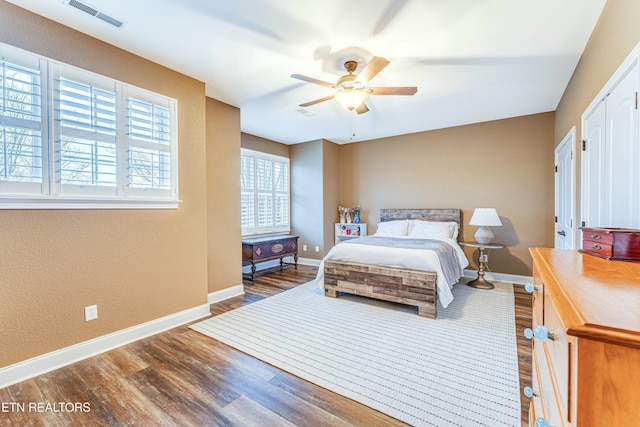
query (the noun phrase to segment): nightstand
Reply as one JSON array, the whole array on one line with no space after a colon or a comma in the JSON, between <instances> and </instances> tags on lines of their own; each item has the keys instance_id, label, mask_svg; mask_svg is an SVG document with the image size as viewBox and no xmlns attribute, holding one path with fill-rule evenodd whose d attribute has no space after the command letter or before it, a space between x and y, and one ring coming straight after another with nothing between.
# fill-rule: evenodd
<instances>
[{"instance_id":1,"label":"nightstand","mask_svg":"<svg viewBox=\"0 0 640 427\"><path fill-rule=\"evenodd\" d=\"M335 245L343 241L360 237L367 235L367 223L335 223Z\"/></svg>"},{"instance_id":2,"label":"nightstand","mask_svg":"<svg viewBox=\"0 0 640 427\"><path fill-rule=\"evenodd\" d=\"M493 289L494 285L490 282L489 282L484 278L485 270L488 270L488 254L485 254L485 250L490 249L498 249L505 248L505 245L494 243L483 244L476 242L460 242L460 245L469 247L478 248L479 253L478 260L478 278L467 283L468 286L481 289Z\"/></svg>"}]
</instances>

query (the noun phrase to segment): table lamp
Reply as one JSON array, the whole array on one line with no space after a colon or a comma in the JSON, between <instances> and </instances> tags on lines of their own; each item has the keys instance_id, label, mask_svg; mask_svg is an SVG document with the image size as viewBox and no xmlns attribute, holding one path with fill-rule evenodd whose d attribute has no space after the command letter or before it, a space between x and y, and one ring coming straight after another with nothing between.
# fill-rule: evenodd
<instances>
[{"instance_id":1,"label":"table lamp","mask_svg":"<svg viewBox=\"0 0 640 427\"><path fill-rule=\"evenodd\" d=\"M494 235L489 226L501 226L502 224L495 208L476 208L469 223L471 225L480 226L474 235L477 242L481 244L490 244L494 237Z\"/></svg>"}]
</instances>

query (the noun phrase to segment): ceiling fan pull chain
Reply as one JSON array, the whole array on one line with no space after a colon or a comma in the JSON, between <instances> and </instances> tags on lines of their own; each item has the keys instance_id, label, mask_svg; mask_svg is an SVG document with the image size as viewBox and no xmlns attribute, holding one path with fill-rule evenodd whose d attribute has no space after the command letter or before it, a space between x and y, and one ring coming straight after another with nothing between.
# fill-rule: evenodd
<instances>
[{"instance_id":1,"label":"ceiling fan pull chain","mask_svg":"<svg viewBox=\"0 0 640 427\"><path fill-rule=\"evenodd\" d=\"M350 112L351 120L351 132L350 141L354 141L353 140L356 134L355 133L355 118L356 114L357 114L355 110L351 110Z\"/></svg>"}]
</instances>

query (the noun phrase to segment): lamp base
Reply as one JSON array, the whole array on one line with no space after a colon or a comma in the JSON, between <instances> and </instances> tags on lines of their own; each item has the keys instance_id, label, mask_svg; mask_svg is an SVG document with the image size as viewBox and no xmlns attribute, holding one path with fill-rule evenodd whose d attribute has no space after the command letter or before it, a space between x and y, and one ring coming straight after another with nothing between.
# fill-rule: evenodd
<instances>
[{"instance_id":1,"label":"lamp base","mask_svg":"<svg viewBox=\"0 0 640 427\"><path fill-rule=\"evenodd\" d=\"M478 243L483 244L490 244L494 237L494 235L490 228L485 226L480 226L474 235L474 237Z\"/></svg>"},{"instance_id":2,"label":"lamp base","mask_svg":"<svg viewBox=\"0 0 640 427\"><path fill-rule=\"evenodd\" d=\"M479 289L494 289L494 284L488 281L482 277L478 277L478 278L474 280L467 283L468 286Z\"/></svg>"}]
</instances>

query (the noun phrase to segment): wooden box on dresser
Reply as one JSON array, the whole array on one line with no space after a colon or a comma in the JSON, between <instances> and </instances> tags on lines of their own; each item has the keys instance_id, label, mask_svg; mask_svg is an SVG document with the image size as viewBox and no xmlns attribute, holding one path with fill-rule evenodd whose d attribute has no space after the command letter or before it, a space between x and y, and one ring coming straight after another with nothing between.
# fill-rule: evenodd
<instances>
[{"instance_id":1,"label":"wooden box on dresser","mask_svg":"<svg viewBox=\"0 0 640 427\"><path fill-rule=\"evenodd\" d=\"M534 263L533 274L534 279L533 326L529 334L533 332L533 396L529 420L532 426L542 419L537 425L564 426L640 426L640 263L608 260L577 251L542 248L530 248Z\"/></svg>"}]
</instances>

